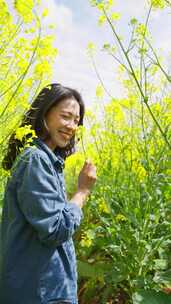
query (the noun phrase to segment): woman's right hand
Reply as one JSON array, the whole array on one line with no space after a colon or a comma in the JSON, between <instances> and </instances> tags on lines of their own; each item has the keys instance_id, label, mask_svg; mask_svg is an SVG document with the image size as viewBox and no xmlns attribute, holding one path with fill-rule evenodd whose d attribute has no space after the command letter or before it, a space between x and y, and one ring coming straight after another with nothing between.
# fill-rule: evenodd
<instances>
[{"instance_id":1,"label":"woman's right hand","mask_svg":"<svg viewBox=\"0 0 171 304\"><path fill-rule=\"evenodd\" d=\"M80 172L78 179L78 187L77 191L72 198L71 201L78 205L78 206L82 208L87 197L90 193L90 189L91 190L96 180L96 168L89 160L85 161L84 165Z\"/></svg>"},{"instance_id":2,"label":"woman's right hand","mask_svg":"<svg viewBox=\"0 0 171 304\"><path fill-rule=\"evenodd\" d=\"M88 160L86 160L83 166L83 167L80 172L78 179L78 191L84 191L89 193L94 184L95 184L96 180L96 167Z\"/></svg>"}]
</instances>

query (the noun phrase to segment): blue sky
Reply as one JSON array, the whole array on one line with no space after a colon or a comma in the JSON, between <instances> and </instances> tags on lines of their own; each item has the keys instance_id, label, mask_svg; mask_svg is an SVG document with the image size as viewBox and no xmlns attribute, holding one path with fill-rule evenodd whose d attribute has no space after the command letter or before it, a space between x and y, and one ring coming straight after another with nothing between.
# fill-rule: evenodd
<instances>
[{"instance_id":1,"label":"blue sky","mask_svg":"<svg viewBox=\"0 0 171 304\"><path fill-rule=\"evenodd\" d=\"M97 10L91 7L88 0L42 0L42 6L49 8L49 17L46 18L46 23L51 22L56 24L55 37L56 35L56 45L59 50L59 55L57 58L54 69L53 81L60 82L65 85L73 87L81 91L88 106L91 106L95 99L95 91L96 87L99 82L94 71L86 52L87 45L90 41L94 42L99 50L96 54L95 59L100 74L105 84L115 97L119 97L123 96L123 90L117 78L117 65L112 59L107 56L102 55L100 50L103 44L107 42L111 42L113 38L110 31L107 27L98 27L97 22L98 14ZM166 11L160 11L160 10L153 12L150 24L150 29L154 38L154 44L158 50L163 47L163 53L167 56L170 48L171 26L171 9ZM147 0L129 0L121 1L117 0L113 11L121 12L122 17L118 24L118 29L120 34L128 40L129 34L129 30L128 23L131 17L135 17L141 22L143 21L143 17L147 8Z\"/></svg>"}]
</instances>

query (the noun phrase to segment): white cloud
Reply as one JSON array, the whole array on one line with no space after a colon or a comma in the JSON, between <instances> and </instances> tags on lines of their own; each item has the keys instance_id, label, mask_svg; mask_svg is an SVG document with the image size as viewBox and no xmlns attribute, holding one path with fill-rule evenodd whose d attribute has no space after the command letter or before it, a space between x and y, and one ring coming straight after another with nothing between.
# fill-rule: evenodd
<instances>
[{"instance_id":1,"label":"white cloud","mask_svg":"<svg viewBox=\"0 0 171 304\"><path fill-rule=\"evenodd\" d=\"M42 0L41 5L43 8L47 8L48 10L48 15L45 19L44 24L46 21L46 24L51 23L56 25L59 30L66 31L68 30L68 28L73 26L73 19L72 12L68 7L61 5L57 5L55 4L55 0L51 0L47 1L46 0Z\"/></svg>"},{"instance_id":2,"label":"white cloud","mask_svg":"<svg viewBox=\"0 0 171 304\"><path fill-rule=\"evenodd\" d=\"M53 81L59 82L69 86L74 87L80 91L87 102L89 106L95 98L95 90L96 86L99 82L86 53L86 47L89 41L92 41L99 46L107 42L111 43L112 37L111 31L106 27L102 27L100 28L96 26L97 20L97 11L85 4L81 5L82 0L74 0L73 6L78 6L79 12L75 11L70 2L71 9L66 5L58 3L63 3L63 1L48 0L42 0L41 3L40 17L44 8L48 8L49 13L47 17L41 20L43 28L48 32L49 32L48 24L56 24L56 29L54 33L56 37L56 42L55 44L59 51L59 55L55 61ZM152 14L152 18L150 22L150 29L154 38L154 43L158 50L162 47L165 55L169 52L170 46L168 37L170 36L169 29L171 26L170 16L163 11L156 10ZM130 32L127 22L131 17L135 17L143 21L146 15L145 4L147 1L134 0L118 1L115 11L120 11L122 16L118 28L119 34L123 35L125 39L129 38ZM108 90L116 97L123 95L122 89L116 78L116 66L112 59L98 52L95 59L100 74ZM9 0L5 0L10 3L12 2Z\"/></svg>"},{"instance_id":3,"label":"white cloud","mask_svg":"<svg viewBox=\"0 0 171 304\"><path fill-rule=\"evenodd\" d=\"M55 0L51 0L47 1L43 0L43 6L49 8L49 16L45 20L45 25L52 23L56 24L56 29L55 33L56 37L56 45L59 50L59 52L54 69L53 81L59 82L65 85L73 87L80 90L88 104L90 106L95 97L95 90L98 80L86 54L86 47L89 41L93 41L99 45L110 40L112 40L110 31L103 27L99 29L98 27L92 25L96 17L93 8L90 9L89 14L87 13L88 18L86 17L80 7L80 12L83 16L82 18L84 22L79 21L75 19L75 13L67 6L55 3ZM116 66L110 58L98 52L96 56L96 59L98 70L106 86L115 97L123 95L122 89L116 78ZM129 37L129 32L127 24L130 17L135 17L143 21L146 15L147 10L145 10L145 1L129 0L123 2L119 1L115 11L119 11L123 14L121 18L119 32L123 31L124 37ZM160 31L162 31L162 27L160 26L161 18L159 20L159 11L157 11L152 13L152 18L150 24L153 30L154 28L154 36L157 40L157 45L164 46L165 50L169 48L169 44L166 33L160 36ZM79 0L75 0L79 5ZM167 33L166 28L163 27Z\"/></svg>"},{"instance_id":4,"label":"white cloud","mask_svg":"<svg viewBox=\"0 0 171 304\"><path fill-rule=\"evenodd\" d=\"M116 8L117 10L117 8L121 11L123 15L126 14L130 16L131 17L138 17L143 15L143 13L147 7L146 2L139 0L128 0L124 1L117 1Z\"/></svg>"},{"instance_id":5,"label":"white cloud","mask_svg":"<svg viewBox=\"0 0 171 304\"><path fill-rule=\"evenodd\" d=\"M47 2L43 1L43 6L48 8L49 12L49 16L45 18L46 20L46 26L49 22L56 24L56 29L55 33L56 37L56 45L59 51L59 54L56 60L54 71L53 81L62 83L64 85L73 87L77 89L82 93L87 105L90 106L92 102L95 98L95 92L96 86L99 82L87 55L86 52L86 46L90 40L98 41L96 29L92 29L91 33L86 29L88 28L80 24L80 26L74 22L73 14L71 10L67 7L63 5L59 5L55 4L54 0L51 0ZM102 78L106 80L106 86L112 87L114 82L114 71L113 66L109 58L101 59L99 52L97 55L97 63L99 71L103 74Z\"/></svg>"}]
</instances>

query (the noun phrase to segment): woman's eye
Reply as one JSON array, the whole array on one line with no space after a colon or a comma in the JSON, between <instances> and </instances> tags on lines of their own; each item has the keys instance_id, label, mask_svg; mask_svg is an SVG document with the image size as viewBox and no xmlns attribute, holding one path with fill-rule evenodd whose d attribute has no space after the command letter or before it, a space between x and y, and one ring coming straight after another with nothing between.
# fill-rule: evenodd
<instances>
[{"instance_id":1,"label":"woman's eye","mask_svg":"<svg viewBox=\"0 0 171 304\"><path fill-rule=\"evenodd\" d=\"M77 126L79 123L79 122L80 121L76 120L74 121Z\"/></svg>"},{"instance_id":2,"label":"woman's eye","mask_svg":"<svg viewBox=\"0 0 171 304\"><path fill-rule=\"evenodd\" d=\"M66 120L70 119L69 118L68 116L62 115L62 117Z\"/></svg>"},{"instance_id":3,"label":"woman's eye","mask_svg":"<svg viewBox=\"0 0 171 304\"><path fill-rule=\"evenodd\" d=\"M61 115L61 116L64 120L68 121L72 120L70 121L74 120L69 116L65 115ZM79 124L79 120L77 119L75 119L74 122L75 125L78 125Z\"/></svg>"}]
</instances>

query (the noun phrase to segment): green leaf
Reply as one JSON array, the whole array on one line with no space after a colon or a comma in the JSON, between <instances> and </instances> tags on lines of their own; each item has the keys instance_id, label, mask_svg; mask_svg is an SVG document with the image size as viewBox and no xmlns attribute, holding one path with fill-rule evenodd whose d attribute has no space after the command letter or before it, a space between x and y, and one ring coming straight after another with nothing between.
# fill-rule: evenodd
<instances>
[{"instance_id":1,"label":"green leaf","mask_svg":"<svg viewBox=\"0 0 171 304\"><path fill-rule=\"evenodd\" d=\"M168 264L168 261L165 259L156 259L154 260L155 264L155 269L160 269L158 270L162 269L163 269L163 270L167 268Z\"/></svg>"},{"instance_id":2,"label":"green leaf","mask_svg":"<svg viewBox=\"0 0 171 304\"><path fill-rule=\"evenodd\" d=\"M103 46L103 49L109 50L111 46L110 45L109 43L105 43Z\"/></svg>"},{"instance_id":3,"label":"green leaf","mask_svg":"<svg viewBox=\"0 0 171 304\"><path fill-rule=\"evenodd\" d=\"M95 279L96 278L103 277L107 271L108 272L111 268L111 266L110 264L106 265L106 263L100 263L92 264L85 262L83 262L79 260L77 263L78 267L78 272L80 276L85 277L90 277Z\"/></svg>"},{"instance_id":4,"label":"green leaf","mask_svg":"<svg viewBox=\"0 0 171 304\"><path fill-rule=\"evenodd\" d=\"M132 18L130 21L131 26L132 25L135 25L139 22L138 21L136 18Z\"/></svg>"},{"instance_id":5,"label":"green leaf","mask_svg":"<svg viewBox=\"0 0 171 304\"><path fill-rule=\"evenodd\" d=\"M158 283L171 284L171 270L167 270L167 271L160 272L155 275L154 280L154 281Z\"/></svg>"},{"instance_id":6,"label":"green leaf","mask_svg":"<svg viewBox=\"0 0 171 304\"><path fill-rule=\"evenodd\" d=\"M133 295L133 304L170 304L171 302L171 296L166 294L162 292L157 292L153 290L145 291L147 290L140 290L134 294Z\"/></svg>"},{"instance_id":7,"label":"green leaf","mask_svg":"<svg viewBox=\"0 0 171 304\"><path fill-rule=\"evenodd\" d=\"M87 277L95 279L103 278L107 275L111 279L109 280L116 283L120 282L125 279L125 277L120 271L116 271L113 267L113 265L108 262L107 263L103 262L92 264L85 262L83 262L79 260L77 263L78 267L78 272L81 277Z\"/></svg>"}]
</instances>

